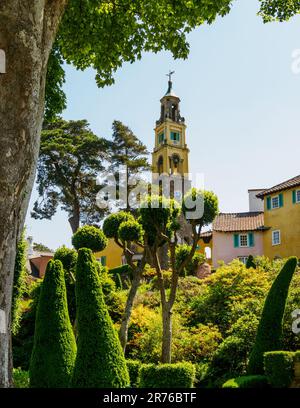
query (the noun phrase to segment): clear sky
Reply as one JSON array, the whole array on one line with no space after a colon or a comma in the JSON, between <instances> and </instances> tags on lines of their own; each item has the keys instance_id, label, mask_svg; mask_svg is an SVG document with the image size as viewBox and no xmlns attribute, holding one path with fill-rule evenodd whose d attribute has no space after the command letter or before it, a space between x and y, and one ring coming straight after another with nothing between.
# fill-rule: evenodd
<instances>
[{"instance_id":1,"label":"clear sky","mask_svg":"<svg viewBox=\"0 0 300 408\"><path fill-rule=\"evenodd\" d=\"M200 27L189 35L190 53L188 60L174 60L168 51L156 54L146 53L141 61L125 65L117 72L115 85L99 90L95 83L93 69L82 72L68 66L65 88L69 105L63 115L67 119L87 119L92 129L97 135L110 138L113 119L120 120L130 127L139 138L152 150L154 143L154 124L159 117L160 107L159 100L167 90L167 78L165 74L171 69L176 71L173 80L173 89L181 99L181 114L185 117L187 126L187 142L190 149L190 172L203 173L205 178L205 188L213 191L219 196L221 212L248 211L248 189L269 187L300 174L299 146L300 100L300 75L292 72L292 52L300 47L300 17L295 18L289 22L264 24L257 14L259 6L258 0L236 0L230 14L217 20L213 25ZM43 243L54 249L63 244L70 245L71 231L65 213L60 211L51 221L37 221L27 217L27 234L33 235L34 241ZM29 212L37 195L33 192Z\"/></svg>"}]
</instances>

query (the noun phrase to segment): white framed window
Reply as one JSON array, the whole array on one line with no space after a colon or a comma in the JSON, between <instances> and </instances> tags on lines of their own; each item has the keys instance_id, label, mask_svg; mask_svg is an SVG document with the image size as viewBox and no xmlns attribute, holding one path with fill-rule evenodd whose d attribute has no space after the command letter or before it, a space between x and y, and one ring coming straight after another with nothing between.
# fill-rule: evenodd
<instances>
[{"instance_id":1,"label":"white framed window","mask_svg":"<svg viewBox=\"0 0 300 408\"><path fill-rule=\"evenodd\" d=\"M281 243L281 234L280 230L274 230L276 231L272 231L272 244L273 246L280 245Z\"/></svg>"},{"instance_id":2,"label":"white framed window","mask_svg":"<svg viewBox=\"0 0 300 408\"><path fill-rule=\"evenodd\" d=\"M296 203L300 203L300 190L296 190Z\"/></svg>"},{"instance_id":3,"label":"white framed window","mask_svg":"<svg viewBox=\"0 0 300 408\"><path fill-rule=\"evenodd\" d=\"M271 200L271 207L272 209L276 209L280 207L280 204L279 195L272 197Z\"/></svg>"},{"instance_id":4,"label":"white framed window","mask_svg":"<svg viewBox=\"0 0 300 408\"><path fill-rule=\"evenodd\" d=\"M239 259L239 261L246 265L247 263L248 257L246 256L241 256L237 258Z\"/></svg>"},{"instance_id":5,"label":"white framed window","mask_svg":"<svg viewBox=\"0 0 300 408\"><path fill-rule=\"evenodd\" d=\"M242 247L248 247L249 245L248 238L248 234L240 234L239 237L239 246Z\"/></svg>"}]
</instances>

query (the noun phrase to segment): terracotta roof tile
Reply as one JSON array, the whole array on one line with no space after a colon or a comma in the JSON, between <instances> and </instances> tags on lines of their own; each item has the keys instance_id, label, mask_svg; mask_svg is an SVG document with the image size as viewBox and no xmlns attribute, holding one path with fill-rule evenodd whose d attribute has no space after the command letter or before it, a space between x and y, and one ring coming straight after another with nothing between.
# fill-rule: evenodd
<instances>
[{"instance_id":1,"label":"terracotta roof tile","mask_svg":"<svg viewBox=\"0 0 300 408\"><path fill-rule=\"evenodd\" d=\"M263 191L257 195L258 198L262 198L267 195L277 192L278 192L291 188L295 187L300 186L300 175L299 175L295 177L277 185L269 189L267 189Z\"/></svg>"},{"instance_id":2,"label":"terracotta roof tile","mask_svg":"<svg viewBox=\"0 0 300 408\"><path fill-rule=\"evenodd\" d=\"M221 232L232 232L249 231L264 230L264 212L248 212L246 213L220 213L216 218L213 224L213 230Z\"/></svg>"}]
</instances>

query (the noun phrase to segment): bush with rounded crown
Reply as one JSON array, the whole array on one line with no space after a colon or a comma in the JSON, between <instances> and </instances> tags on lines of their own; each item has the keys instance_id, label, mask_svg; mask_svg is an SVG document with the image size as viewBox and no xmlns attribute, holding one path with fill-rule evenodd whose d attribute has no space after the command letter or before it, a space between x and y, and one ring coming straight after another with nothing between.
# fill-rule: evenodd
<instances>
[{"instance_id":1,"label":"bush with rounded crown","mask_svg":"<svg viewBox=\"0 0 300 408\"><path fill-rule=\"evenodd\" d=\"M118 232L119 237L122 241L143 242L143 238L144 232L142 227L137 221L133 220L129 220L121 223L119 227Z\"/></svg>"},{"instance_id":2,"label":"bush with rounded crown","mask_svg":"<svg viewBox=\"0 0 300 408\"><path fill-rule=\"evenodd\" d=\"M73 235L72 239L72 243L75 249L78 250L81 248L88 248L95 252L104 250L107 244L107 239L102 230L94 226L85 225L77 230L75 234Z\"/></svg>"},{"instance_id":3,"label":"bush with rounded crown","mask_svg":"<svg viewBox=\"0 0 300 408\"><path fill-rule=\"evenodd\" d=\"M199 225L202 227L211 224L219 212L218 198L213 192L209 191L192 188L185 196L183 202L182 210L184 215L191 220L191 224Z\"/></svg>"},{"instance_id":4,"label":"bush with rounded crown","mask_svg":"<svg viewBox=\"0 0 300 408\"><path fill-rule=\"evenodd\" d=\"M41 289L36 316L34 343L30 364L30 386L40 388L63 388L68 387L74 366L76 354L76 344L68 313L65 282L62 263L57 260L51 260L48 264Z\"/></svg>"},{"instance_id":5,"label":"bush with rounded crown","mask_svg":"<svg viewBox=\"0 0 300 408\"><path fill-rule=\"evenodd\" d=\"M113 238L117 239L118 237L118 231L120 226L123 222L130 221L135 221L135 220L132 214L128 212L123 211L119 211L121 212L111 214L104 220L103 227L103 231L107 238Z\"/></svg>"},{"instance_id":6,"label":"bush with rounded crown","mask_svg":"<svg viewBox=\"0 0 300 408\"><path fill-rule=\"evenodd\" d=\"M79 388L120 388L129 386L129 376L124 355L118 336L108 312L101 286L95 259L90 249L83 248L79 250L76 274L77 329L78 336L77 343L78 349L72 381L72 387Z\"/></svg>"}]
</instances>

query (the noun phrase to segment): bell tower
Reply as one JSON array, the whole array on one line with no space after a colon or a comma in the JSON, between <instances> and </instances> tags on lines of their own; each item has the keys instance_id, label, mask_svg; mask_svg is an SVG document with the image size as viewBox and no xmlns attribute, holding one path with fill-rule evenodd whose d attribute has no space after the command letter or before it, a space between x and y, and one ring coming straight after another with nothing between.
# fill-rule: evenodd
<instances>
[{"instance_id":1,"label":"bell tower","mask_svg":"<svg viewBox=\"0 0 300 408\"><path fill-rule=\"evenodd\" d=\"M189 172L188 156L189 152L186 142L186 129L185 120L180 113L180 98L173 92L172 85L172 75L175 73L170 71L168 75L169 79L168 84L168 89L165 95L160 99L161 107L160 119L156 121L155 134L155 146L152 155L152 168L154 179L156 174L161 175L178 175L182 176Z\"/></svg>"}]
</instances>

